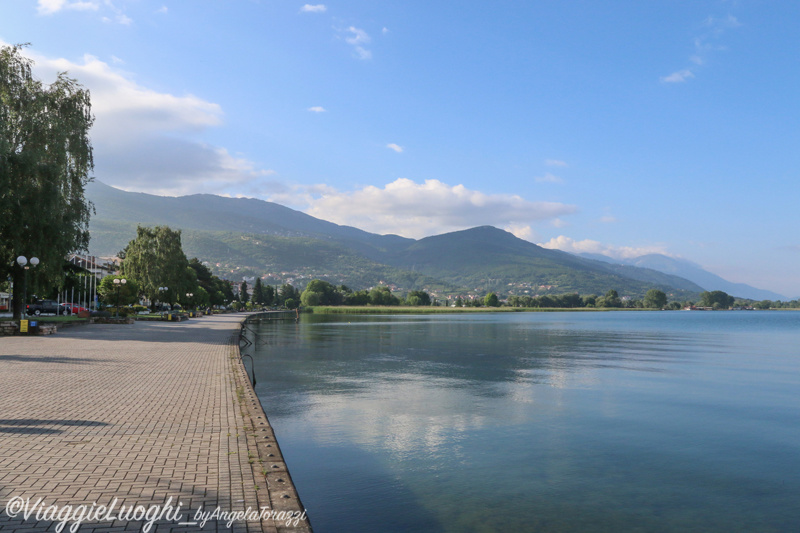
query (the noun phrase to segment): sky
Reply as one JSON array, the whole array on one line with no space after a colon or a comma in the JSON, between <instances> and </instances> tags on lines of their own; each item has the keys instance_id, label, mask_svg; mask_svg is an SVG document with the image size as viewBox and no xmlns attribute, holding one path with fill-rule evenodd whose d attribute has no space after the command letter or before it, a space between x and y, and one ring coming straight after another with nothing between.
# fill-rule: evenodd
<instances>
[{"instance_id":1,"label":"sky","mask_svg":"<svg viewBox=\"0 0 800 533\"><path fill-rule=\"evenodd\" d=\"M493 1L352 0L310 4L290 0L170 1L130 0L0 0L0 44L30 43L24 53L36 61L35 75L47 84L62 70L91 90L95 123L92 132L96 179L121 189L170 196L205 193L270 200L335 223L415 238L489 224L546 247L627 258L653 252L688 259L729 280L768 289L792 298L800 296L800 100L800 3L749 0Z\"/></svg>"}]
</instances>

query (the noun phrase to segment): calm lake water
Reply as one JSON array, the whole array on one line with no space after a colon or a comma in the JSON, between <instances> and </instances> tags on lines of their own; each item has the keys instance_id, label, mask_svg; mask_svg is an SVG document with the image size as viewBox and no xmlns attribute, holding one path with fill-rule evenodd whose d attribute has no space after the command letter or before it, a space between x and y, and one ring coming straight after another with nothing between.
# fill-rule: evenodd
<instances>
[{"instance_id":1,"label":"calm lake water","mask_svg":"<svg viewBox=\"0 0 800 533\"><path fill-rule=\"evenodd\" d=\"M256 358L258 394L274 428L291 473L316 533L363 532L655 532L662 531L777 532L800 531L800 312L671 312L537 313L394 316L303 315L301 320L249 326L258 333L248 351Z\"/></svg>"}]
</instances>

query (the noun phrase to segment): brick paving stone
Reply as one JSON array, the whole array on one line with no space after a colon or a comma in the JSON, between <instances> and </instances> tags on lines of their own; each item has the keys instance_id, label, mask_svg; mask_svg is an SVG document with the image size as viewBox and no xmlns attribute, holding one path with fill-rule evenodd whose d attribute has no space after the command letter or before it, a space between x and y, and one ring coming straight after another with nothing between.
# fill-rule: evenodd
<instances>
[{"instance_id":1,"label":"brick paving stone","mask_svg":"<svg viewBox=\"0 0 800 533\"><path fill-rule=\"evenodd\" d=\"M292 485L271 496L268 480L261 471L261 463L279 466L273 472L286 473L286 467L275 447L265 448L265 435L276 445L271 428L265 433L256 432L266 417L256 400L240 361L237 340L242 315L215 315L178 323L138 322L132 325L93 325L65 329L52 336L0 337L0 532L55 532L58 520L9 515L15 498L38 499L61 510L68 506L107 506L116 501L115 513L141 506L141 514L172 499L173 508L181 505L179 520L157 520L150 531L190 533L196 531L312 531L307 520L288 530L285 524L249 517L227 527L224 520L211 520L201 529L194 521L196 510L230 512L269 507L283 494L289 493L294 510L303 511ZM83 521L79 532L141 531L147 520Z\"/></svg>"}]
</instances>

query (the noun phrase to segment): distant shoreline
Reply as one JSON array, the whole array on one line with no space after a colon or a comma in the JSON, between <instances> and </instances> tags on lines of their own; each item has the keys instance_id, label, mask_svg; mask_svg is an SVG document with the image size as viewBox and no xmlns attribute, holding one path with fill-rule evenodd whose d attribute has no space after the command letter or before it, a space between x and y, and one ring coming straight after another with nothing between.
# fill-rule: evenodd
<instances>
[{"instance_id":1,"label":"distant shoreline","mask_svg":"<svg viewBox=\"0 0 800 533\"><path fill-rule=\"evenodd\" d=\"M479 313L508 313L531 312L598 312L621 311L660 311L660 309L644 308L530 308L512 307L482 308L466 307L429 307L393 306L315 306L302 308L301 312L317 314L440 314Z\"/></svg>"}]
</instances>

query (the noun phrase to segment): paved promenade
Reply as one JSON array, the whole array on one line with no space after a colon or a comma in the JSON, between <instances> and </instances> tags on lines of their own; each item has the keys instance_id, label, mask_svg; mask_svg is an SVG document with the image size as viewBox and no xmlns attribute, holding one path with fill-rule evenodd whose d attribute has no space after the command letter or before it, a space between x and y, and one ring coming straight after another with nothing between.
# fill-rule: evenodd
<instances>
[{"instance_id":1,"label":"paved promenade","mask_svg":"<svg viewBox=\"0 0 800 533\"><path fill-rule=\"evenodd\" d=\"M55 531L65 517L70 517L62 531L76 531L74 519L82 513L96 519L84 520L77 531L187 531L310 531L308 521L285 520L291 513L300 514L302 509L269 424L246 379L238 358L238 331L243 315L217 315L178 323L141 322L131 325L89 325L60 329L56 335L31 337L0 337L0 531ZM228 518L240 518L249 507L251 514L228 525ZM20 502L30 499L26 519Z\"/></svg>"}]
</instances>

